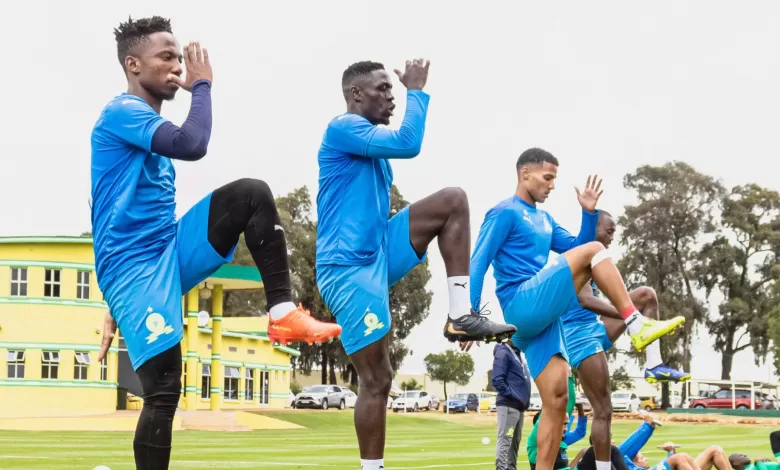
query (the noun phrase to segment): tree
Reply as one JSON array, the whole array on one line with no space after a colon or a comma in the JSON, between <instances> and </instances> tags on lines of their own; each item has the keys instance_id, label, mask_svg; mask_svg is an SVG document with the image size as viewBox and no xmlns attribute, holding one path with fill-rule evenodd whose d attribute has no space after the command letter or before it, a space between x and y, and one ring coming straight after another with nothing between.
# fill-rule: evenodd
<instances>
[{"instance_id":1,"label":"tree","mask_svg":"<svg viewBox=\"0 0 780 470\"><path fill-rule=\"evenodd\" d=\"M778 222L780 203L780 194L753 184L735 187L722 201L721 221L722 231L712 242L706 244L701 251L697 274L700 285L705 288L708 298L714 289L718 289L726 299L718 307L719 316L707 318L705 324L714 341L714 349L721 353L722 380L730 380L734 354L752 347L757 364L766 358L769 344L768 325L769 314L775 304L772 291L774 280L773 269L778 262L773 248L780 242Z\"/></svg>"},{"instance_id":2,"label":"tree","mask_svg":"<svg viewBox=\"0 0 780 470\"><path fill-rule=\"evenodd\" d=\"M323 321L335 321L321 297L316 282L316 235L317 225L312 208L312 201L308 188L304 186L276 199L277 206L287 242L294 299L308 309L313 317ZM390 334L390 357L393 370L397 370L409 352L402 342L409 335L410 331L428 316L433 293L425 289L431 276L427 260L390 288L389 297L393 327ZM309 375L314 367L321 367L321 382L335 384L340 374L342 380L357 386L357 374L345 353L339 339L323 345L299 343L294 346L302 352L294 361L295 369ZM262 290L225 292L225 316L250 315L262 315L266 311L265 296ZM234 254L233 264L256 266L242 236ZM394 185L391 189L391 216L409 204Z\"/></svg>"},{"instance_id":3,"label":"tree","mask_svg":"<svg viewBox=\"0 0 780 470\"><path fill-rule=\"evenodd\" d=\"M463 386L467 385L474 372L474 363L472 357L468 353L458 352L451 350L447 350L443 353L439 354L429 354L424 358L426 369L432 380L443 382L444 386L445 403L447 399L447 383L453 383Z\"/></svg>"},{"instance_id":4,"label":"tree","mask_svg":"<svg viewBox=\"0 0 780 470\"><path fill-rule=\"evenodd\" d=\"M634 385L633 380L628 373L624 365L622 365L610 373L610 383L611 391L613 392L621 390L628 390L632 389Z\"/></svg>"},{"instance_id":5,"label":"tree","mask_svg":"<svg viewBox=\"0 0 780 470\"><path fill-rule=\"evenodd\" d=\"M407 381L403 381L401 385L401 389L406 390L410 390L412 391L422 389L422 385L417 382L415 378L411 378Z\"/></svg>"},{"instance_id":6,"label":"tree","mask_svg":"<svg viewBox=\"0 0 780 470\"><path fill-rule=\"evenodd\" d=\"M664 319L680 315L686 317L686 323L674 337L666 336L660 339L663 358L672 366L690 370L690 348L695 325L704 320L706 313L704 305L696 296L694 290L696 280L693 276L700 262L697 252L703 238L715 230L713 209L724 193L722 185L712 177L700 173L688 164L674 161L661 166L642 165L635 172L624 177L624 186L636 192L637 204L625 206L625 211L618 221L625 253L618 265L629 289L648 284L655 289L659 299L659 315ZM662 401L664 408L669 406L669 384L663 383L662 388ZM644 364L644 355L632 355Z\"/></svg>"}]
</instances>

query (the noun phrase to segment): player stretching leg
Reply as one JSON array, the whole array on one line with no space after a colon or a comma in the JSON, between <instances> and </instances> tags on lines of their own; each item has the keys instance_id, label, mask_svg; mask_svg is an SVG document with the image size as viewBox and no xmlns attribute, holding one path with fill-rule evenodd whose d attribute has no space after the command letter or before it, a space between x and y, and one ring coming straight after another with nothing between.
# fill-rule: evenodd
<instances>
[{"instance_id":1,"label":"player stretching leg","mask_svg":"<svg viewBox=\"0 0 780 470\"><path fill-rule=\"evenodd\" d=\"M594 295L595 288L590 281L584 286L579 295L579 305L562 316L563 329L570 363L577 370L586 395L593 408L592 441L595 453L598 470L606 470L610 469L611 436L610 432L612 411L607 361L605 352L610 350L615 342L626 329L626 324L615 307ZM660 350L660 341L654 341L645 348L646 360L645 378L648 382L667 381L679 382L690 379L690 375L670 368L663 363ZM636 309L646 317L654 318L658 316L658 300L654 290L648 287L641 287L629 292L629 296ZM602 210L599 213L596 236L596 240L608 248L612 243L616 225L610 214ZM669 321L681 325L684 321L684 317L677 317Z\"/></svg>"},{"instance_id":2,"label":"player stretching leg","mask_svg":"<svg viewBox=\"0 0 780 470\"><path fill-rule=\"evenodd\" d=\"M115 30L119 60L127 77L128 91L111 100L102 112L92 132L91 178L92 182L92 218L97 276L111 312L106 317L100 356L105 355L118 325L125 339L132 364L143 387L144 406L137 425L133 446L137 469L149 470L168 469L171 449L172 424L180 396L182 368L182 296L231 258L241 232L263 278L270 313L269 336L296 341L324 341L341 333L339 325L316 322L292 302L286 243L271 190L264 181L241 179L218 189L193 206L178 222L175 218L174 185L175 171L171 159L195 161L206 155L212 124L211 94L212 73L207 51L194 42L187 45L183 55L187 71L183 80L180 48L172 34L169 20L157 17L126 21ZM178 127L159 116L162 102L173 99L179 87L192 93L191 110L182 126Z\"/></svg>"},{"instance_id":3,"label":"player stretching leg","mask_svg":"<svg viewBox=\"0 0 780 470\"><path fill-rule=\"evenodd\" d=\"M553 188L559 161L543 149L529 149L520 156L516 164L518 183L514 196L499 203L486 214L471 262L471 308L479 307L485 273L492 263L497 284L496 293L507 322L519 327L512 339L513 343L525 351L530 371L540 392L545 411L539 423L537 469L552 470L565 418L569 369L560 316L577 305L577 294L591 278L614 304L627 325L635 347L640 350L674 328L672 324L643 319L632 303L621 276L602 244L595 241L598 213L596 209L601 183L589 177L584 191L577 190L577 197L583 210L583 218L579 237L574 237L556 223L550 215L536 207L544 202ZM563 254L548 262L550 251Z\"/></svg>"},{"instance_id":4,"label":"player stretching leg","mask_svg":"<svg viewBox=\"0 0 780 470\"><path fill-rule=\"evenodd\" d=\"M347 104L347 112L333 119L326 129L318 155L319 169L317 256L317 282L324 301L343 329L342 343L358 374L360 387L355 413L355 422L363 470L383 469L386 404L393 373L390 365L387 335L391 327L389 288L425 259L428 245L437 238L447 272L450 310L444 333L450 341L501 340L515 332L514 326L493 323L478 313L470 310L468 285L470 240L469 208L466 194L459 188L444 189L413 204L390 218L390 191L394 177L389 159L408 159L417 156L421 149L429 98L422 90L427 80L429 63L422 60L407 61L405 72L395 71L407 90L407 109L400 130L394 131L378 126L388 124L395 108L391 79L381 63L369 62L355 63L346 69L342 78L342 91Z\"/></svg>"}]
</instances>

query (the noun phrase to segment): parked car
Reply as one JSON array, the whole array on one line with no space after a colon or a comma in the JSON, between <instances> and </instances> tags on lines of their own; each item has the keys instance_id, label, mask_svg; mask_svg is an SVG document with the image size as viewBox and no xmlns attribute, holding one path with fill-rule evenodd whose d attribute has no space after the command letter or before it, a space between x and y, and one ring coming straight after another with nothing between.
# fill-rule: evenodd
<instances>
[{"instance_id":1,"label":"parked car","mask_svg":"<svg viewBox=\"0 0 780 470\"><path fill-rule=\"evenodd\" d=\"M691 401L690 407L698 409L710 408L721 409L729 409L733 408L740 409L751 409L751 394L750 390L736 389L733 396L731 389L721 389L710 397L699 397ZM758 393L754 393L753 404L755 409L760 409L762 406L762 400Z\"/></svg>"},{"instance_id":2,"label":"parked car","mask_svg":"<svg viewBox=\"0 0 780 470\"><path fill-rule=\"evenodd\" d=\"M349 408L355 408L356 404L357 396L355 393L348 389L345 392L346 407Z\"/></svg>"},{"instance_id":3,"label":"parked car","mask_svg":"<svg viewBox=\"0 0 780 470\"><path fill-rule=\"evenodd\" d=\"M488 408L488 411L492 412L496 412L497 410L497 397L494 397L491 401Z\"/></svg>"},{"instance_id":4,"label":"parked car","mask_svg":"<svg viewBox=\"0 0 780 470\"><path fill-rule=\"evenodd\" d=\"M304 388L302 392L297 395L294 406L296 408L319 408L326 410L331 407L336 407L343 411L346 407L346 392L348 389L333 385L315 385Z\"/></svg>"},{"instance_id":5,"label":"parked car","mask_svg":"<svg viewBox=\"0 0 780 470\"><path fill-rule=\"evenodd\" d=\"M641 402L636 394L632 392L618 391L612 393L611 398L613 411L635 412L641 410Z\"/></svg>"},{"instance_id":6,"label":"parked car","mask_svg":"<svg viewBox=\"0 0 780 470\"><path fill-rule=\"evenodd\" d=\"M477 394L473 393L459 393L453 395L447 399L447 402L445 406L445 411L450 412L458 412L477 411L480 405L480 402Z\"/></svg>"},{"instance_id":7,"label":"parked car","mask_svg":"<svg viewBox=\"0 0 780 470\"><path fill-rule=\"evenodd\" d=\"M582 404L583 406L583 411L588 412L588 411L592 411L592 407L587 396L583 393L581 392L577 394L576 399L576 404Z\"/></svg>"},{"instance_id":8,"label":"parked car","mask_svg":"<svg viewBox=\"0 0 780 470\"><path fill-rule=\"evenodd\" d=\"M532 392L530 397L528 410L531 411L537 411L541 410L541 397L539 392Z\"/></svg>"},{"instance_id":9,"label":"parked car","mask_svg":"<svg viewBox=\"0 0 780 470\"><path fill-rule=\"evenodd\" d=\"M653 410L658 409L662 406L659 400L658 402L655 397L649 396L644 396L640 397L641 402L641 408L648 412Z\"/></svg>"},{"instance_id":10,"label":"parked car","mask_svg":"<svg viewBox=\"0 0 780 470\"><path fill-rule=\"evenodd\" d=\"M772 394L761 393L761 409L775 410L780 409L780 404L777 398Z\"/></svg>"},{"instance_id":11,"label":"parked car","mask_svg":"<svg viewBox=\"0 0 780 470\"><path fill-rule=\"evenodd\" d=\"M483 392L485 391L479 393L479 398L480 404L479 409L481 410L488 411L491 403L496 401L497 393L493 392Z\"/></svg>"},{"instance_id":12,"label":"parked car","mask_svg":"<svg viewBox=\"0 0 780 470\"><path fill-rule=\"evenodd\" d=\"M682 398L680 391L676 391L670 390L669 395L669 403L672 408L684 408ZM662 396L659 394L654 397L654 399L660 409L662 405Z\"/></svg>"},{"instance_id":13,"label":"parked car","mask_svg":"<svg viewBox=\"0 0 780 470\"><path fill-rule=\"evenodd\" d=\"M400 411L404 409L412 411L418 411L422 409L433 410L438 410L440 406L440 402L437 396L426 391L422 390L423 391L407 391L393 401L392 406L393 411L396 412Z\"/></svg>"}]
</instances>

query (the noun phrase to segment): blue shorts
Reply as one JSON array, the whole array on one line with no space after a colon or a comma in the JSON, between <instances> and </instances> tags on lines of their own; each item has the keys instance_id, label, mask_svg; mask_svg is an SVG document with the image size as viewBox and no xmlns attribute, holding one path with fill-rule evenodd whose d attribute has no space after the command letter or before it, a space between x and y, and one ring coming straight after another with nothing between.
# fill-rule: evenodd
<instances>
[{"instance_id":1,"label":"blue shorts","mask_svg":"<svg viewBox=\"0 0 780 470\"><path fill-rule=\"evenodd\" d=\"M565 313L579 305L571 271L564 257L559 255L534 276L526 281L520 286L504 312L506 322L517 327L517 331L512 338L512 342L525 353L531 374L534 379L541 373L554 355L561 355L566 361L568 358L561 317Z\"/></svg>"},{"instance_id":2,"label":"blue shorts","mask_svg":"<svg viewBox=\"0 0 780 470\"><path fill-rule=\"evenodd\" d=\"M136 263L106 289L106 300L125 342L132 365L135 371L148 360L178 344L183 337L183 315L182 296L213 273L221 266L231 260L235 245L226 259L215 251L208 239L208 224L211 193L188 211L177 223L176 234L158 258L142 263Z\"/></svg>"},{"instance_id":3,"label":"blue shorts","mask_svg":"<svg viewBox=\"0 0 780 470\"><path fill-rule=\"evenodd\" d=\"M350 355L383 338L390 330L392 324L389 303L389 287L396 283L415 267L426 259L427 253L420 259L411 244L409 232L409 211L407 206L390 219L387 231L375 259L371 264L358 266L324 265L317 266L317 284L324 302L342 328L341 341L347 354Z\"/></svg>"},{"instance_id":4,"label":"blue shorts","mask_svg":"<svg viewBox=\"0 0 780 470\"><path fill-rule=\"evenodd\" d=\"M608 352L613 346L608 336L607 331L603 323L596 318L592 321L584 322L563 322L563 328L569 361L574 368L579 368L580 364L586 359L601 352Z\"/></svg>"}]
</instances>

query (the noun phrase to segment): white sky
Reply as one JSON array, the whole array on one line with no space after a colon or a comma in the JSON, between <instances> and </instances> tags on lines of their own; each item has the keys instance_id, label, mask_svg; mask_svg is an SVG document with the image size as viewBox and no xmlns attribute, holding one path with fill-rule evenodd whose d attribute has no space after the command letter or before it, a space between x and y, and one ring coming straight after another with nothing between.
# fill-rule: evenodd
<instances>
[{"instance_id":1,"label":"white sky","mask_svg":"<svg viewBox=\"0 0 780 470\"><path fill-rule=\"evenodd\" d=\"M2 235L77 234L89 229L90 131L105 102L125 89L125 80L116 57L112 28L128 16L169 15L180 42L196 39L209 49L214 69L214 127L208 157L196 163L177 163L178 211L181 215L211 189L243 176L266 179L278 196L304 184L317 194L316 151L328 120L345 109L339 85L342 70L352 62L369 59L384 62L390 71L408 58L423 56L433 60L427 90L432 96L423 153L414 160L394 163L395 181L405 198L413 202L444 186L461 186L468 192L472 209L472 243L487 208L514 192L514 162L521 152L532 145L548 149L561 159L558 188L544 208L572 232L579 230L580 214L572 187L595 171L605 178L605 189L600 206L618 215L633 197L622 188L622 177L640 165L681 159L731 185L753 182L777 190L778 123L780 64L778 57L780 4L767 1L735 4L721 1L601 2L470 2L461 7L437 2L203 2L199 1L67 2L28 0L1 4L0 17L7 19L0 33L4 47L2 85L3 170L1 177ZM434 297L431 316L408 338L414 354L404 363L403 372L423 372L423 356L450 346L440 333L448 306L443 264L435 245L431 252ZM693 372L696 378L720 378L720 361L703 333L694 344ZM750 351L735 357L734 378L767 380L771 366L755 366ZM175 102L164 105L163 115L179 124L187 115L190 95L182 91ZM491 367L492 345L474 351L478 374ZM399 89L394 127L400 125L405 104L404 93ZM491 273L487 274L486 295L498 316Z\"/></svg>"}]
</instances>

